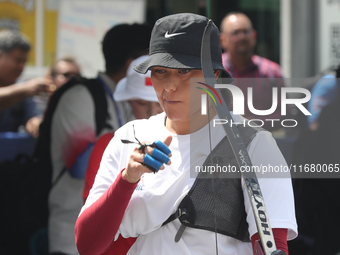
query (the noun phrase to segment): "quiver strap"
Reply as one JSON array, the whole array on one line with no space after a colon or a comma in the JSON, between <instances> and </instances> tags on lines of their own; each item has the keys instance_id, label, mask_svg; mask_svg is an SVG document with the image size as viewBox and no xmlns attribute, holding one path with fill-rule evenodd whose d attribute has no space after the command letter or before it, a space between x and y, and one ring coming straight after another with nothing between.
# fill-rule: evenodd
<instances>
[{"instance_id":1,"label":"quiver strap","mask_svg":"<svg viewBox=\"0 0 340 255\"><path fill-rule=\"evenodd\" d=\"M167 219L163 224L164 225L178 218L182 224L175 238L176 243L180 239L186 226L194 228L207 230L229 236L244 242L249 242L250 240L248 229L248 224L246 220L246 214L244 204L244 200L241 182L241 174L237 166L237 162L227 137L224 137L208 156L204 163L202 168L209 166L216 166L217 163L220 166L235 166L236 172L232 174L224 173L217 175L204 172L199 173L192 187L180 204L178 210ZM245 146L247 147L260 129L247 126L239 125L237 127L243 139Z\"/></svg>"}]
</instances>

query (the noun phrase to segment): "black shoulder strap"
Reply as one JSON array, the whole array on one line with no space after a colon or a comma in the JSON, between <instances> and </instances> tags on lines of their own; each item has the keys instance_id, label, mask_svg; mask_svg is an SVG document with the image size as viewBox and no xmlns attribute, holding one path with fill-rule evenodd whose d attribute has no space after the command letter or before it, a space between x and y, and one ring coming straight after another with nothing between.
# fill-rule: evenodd
<instances>
[{"instance_id":1,"label":"black shoulder strap","mask_svg":"<svg viewBox=\"0 0 340 255\"><path fill-rule=\"evenodd\" d=\"M71 79L71 80L58 89L50 98L45 114L44 119L42 123L39 128L39 136L34 150L33 157L39 160L43 165L49 169L52 169L50 154L51 156L50 150L51 136L50 138L52 120L54 113L60 99L64 92L73 87L73 86L82 82L82 80Z\"/></svg>"},{"instance_id":2,"label":"black shoulder strap","mask_svg":"<svg viewBox=\"0 0 340 255\"><path fill-rule=\"evenodd\" d=\"M107 121L110 117L108 111L108 106L107 99L105 95L105 91L98 80L99 79L89 79L84 84L90 92L93 98L95 106L95 111L96 131L96 135L99 136L99 135L104 128L113 129L113 128Z\"/></svg>"},{"instance_id":3,"label":"black shoulder strap","mask_svg":"<svg viewBox=\"0 0 340 255\"><path fill-rule=\"evenodd\" d=\"M33 155L33 158L39 162L39 165L45 169L52 169L51 154L50 146L51 144L51 128L53 116L60 99L65 92L76 85L82 85L87 87L93 99L95 107L95 112L96 132L97 136L100 134L104 127L112 127L106 124L106 120L110 118L108 112L107 101L104 90L101 85L97 79L87 79L83 78L81 79L72 79L61 87L51 96L44 118L43 122L40 126L39 131L39 136L35 148ZM65 171L61 171L64 173Z\"/></svg>"},{"instance_id":4,"label":"black shoulder strap","mask_svg":"<svg viewBox=\"0 0 340 255\"><path fill-rule=\"evenodd\" d=\"M183 199L180 204L177 211L168 218L163 224L164 225L178 218L181 221L182 225L174 241L178 241L183 233L185 226L217 232L237 239L244 242L249 241L248 225L246 221L246 214L244 206L244 200L240 178L240 174L237 170L234 174L228 172L218 178L204 169L216 166L231 166L236 168L236 160L229 143L228 139L224 137L208 156L203 164L202 169L188 193ZM246 146L250 143L255 136L261 129L252 128L247 125L244 126L240 125L237 127ZM214 211L212 211L216 198L219 202L219 207ZM218 223L216 229L214 225L216 219ZM210 217L215 214L215 218ZM212 189L213 185L216 189Z\"/></svg>"}]
</instances>

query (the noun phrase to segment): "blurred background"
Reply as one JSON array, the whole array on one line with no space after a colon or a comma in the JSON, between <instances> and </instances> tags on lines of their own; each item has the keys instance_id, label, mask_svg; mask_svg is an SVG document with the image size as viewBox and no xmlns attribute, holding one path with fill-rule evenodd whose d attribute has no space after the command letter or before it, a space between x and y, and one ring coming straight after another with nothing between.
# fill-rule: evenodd
<instances>
[{"instance_id":1,"label":"blurred background","mask_svg":"<svg viewBox=\"0 0 340 255\"><path fill-rule=\"evenodd\" d=\"M250 18L257 33L257 41L254 53L277 63L281 66L286 86L304 87L310 91L319 78L333 70L340 62L340 0L230 0L83 0L0 0L0 30L7 28L21 31L29 37L32 46L27 64L19 80L23 81L36 77L43 77L55 60L68 56L73 56L76 60L84 77L94 77L98 71L104 71L104 60L101 50L101 41L106 31L113 26L120 23L141 23L145 22L153 25L156 20L166 15L183 12L197 13L211 18L219 28L222 20L227 13L238 11L243 12ZM273 133L276 138L283 153L289 162L291 157L291 147L300 126L305 127L306 117L295 107L291 107L290 114L298 123L298 128L287 128ZM302 94L291 97L298 97Z\"/></svg>"},{"instance_id":2,"label":"blurred background","mask_svg":"<svg viewBox=\"0 0 340 255\"><path fill-rule=\"evenodd\" d=\"M18 81L24 81L37 77L44 77L54 62L66 56L71 56L75 58L80 67L83 77L94 77L98 71L104 71L104 60L101 50L101 41L106 31L115 25L122 23L148 23L152 26L156 20L166 15L183 12L197 13L211 18L218 27L226 14L230 12L243 12L250 18L257 33L257 40L255 54L275 62L281 66L286 86L302 87L311 91L313 87L320 78L334 70L340 64L340 0L183 0L7 0L0 0L0 30L5 29L17 30L25 34L29 39L32 47L27 64ZM307 130L306 118L296 108L292 108L291 113L294 119L298 119L299 127L276 130L273 134L288 164L294 164L310 162L304 154L298 153L314 146L319 142L312 144L305 141L311 141L310 136L302 137L294 149L294 144L300 133L315 136L313 132ZM36 140L29 135L21 137L0 137L0 162L6 159L13 159L17 153L31 153ZM304 226L306 230L291 245L291 254L322 254L312 253L314 240L309 234L310 220ZM295 188L295 192L301 194L306 192L306 188L300 184L300 189ZM339 234L340 222L335 230ZM326 131L322 131L323 134L336 134ZM305 210L310 213L307 205L303 205ZM313 183L309 185L313 190L316 185ZM313 206L317 203L313 200L309 203ZM329 197L333 196L337 199L337 194L332 193ZM293 160L294 155L299 160ZM320 201L325 198L320 195ZM340 110L338 105L335 112ZM340 157L336 154L337 162ZM337 182L335 186L340 187ZM330 184L326 183L325 188ZM304 161L300 158L304 156Z\"/></svg>"},{"instance_id":3,"label":"blurred background","mask_svg":"<svg viewBox=\"0 0 340 255\"><path fill-rule=\"evenodd\" d=\"M146 22L153 24L158 18L170 14L182 12L189 12L201 14L211 17L218 27L226 13L233 11L241 11L249 16L257 33L257 45L255 53L280 64L286 78L301 78L310 77L336 66L340 61L340 0L301 0L297 1L287 0L191 0L187 1L177 0L46 0L15 0L9 1L1 0L0 5L0 29L7 28L19 30L24 33L30 38L33 48L30 53L28 65L21 78L26 79L44 75L48 66L55 60L67 54L73 54L77 58L84 76L93 76L99 70L103 70L103 59L99 45L101 39L106 30L116 24L124 22Z\"/></svg>"}]
</instances>

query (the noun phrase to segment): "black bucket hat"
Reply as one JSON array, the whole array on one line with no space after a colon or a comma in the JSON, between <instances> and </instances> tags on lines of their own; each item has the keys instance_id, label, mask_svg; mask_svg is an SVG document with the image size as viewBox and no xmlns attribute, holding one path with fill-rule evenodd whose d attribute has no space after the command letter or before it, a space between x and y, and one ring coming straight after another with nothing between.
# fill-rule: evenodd
<instances>
[{"instance_id":1,"label":"black bucket hat","mask_svg":"<svg viewBox=\"0 0 340 255\"><path fill-rule=\"evenodd\" d=\"M149 52L149 58L135 67L134 70L140 73L145 74L152 66L159 66L167 68L180 69L201 69L201 49L202 37L206 26L209 20L208 18L196 14L186 13L181 13L167 16L157 20L153 28L151 36ZM210 40L213 69L222 71L222 78L231 78L230 74L224 69L222 62L222 53L220 45L220 36L219 31L214 23L212 27Z\"/></svg>"}]
</instances>

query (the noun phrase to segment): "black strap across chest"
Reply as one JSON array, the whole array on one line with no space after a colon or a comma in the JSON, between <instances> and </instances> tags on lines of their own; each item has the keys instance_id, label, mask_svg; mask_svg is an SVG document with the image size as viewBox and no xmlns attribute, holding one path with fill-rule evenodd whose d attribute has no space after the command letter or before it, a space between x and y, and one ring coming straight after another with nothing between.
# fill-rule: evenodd
<instances>
[{"instance_id":1,"label":"black strap across chest","mask_svg":"<svg viewBox=\"0 0 340 255\"><path fill-rule=\"evenodd\" d=\"M178 218L183 225L176 236L175 240L178 241L185 228L184 226L215 232L232 237L241 241L246 242L250 241L246 216L242 186L241 181L241 174L238 169L236 160L227 137L224 137L208 156L203 165L202 169L209 166L233 166L236 171L234 174L224 173L218 176L205 172L200 172L197 177L193 185L188 193L181 202L176 212L169 217L163 224L164 225ZM247 125L238 125L238 129L243 139L245 145L248 146L257 133L263 129L254 128Z\"/></svg>"}]
</instances>

